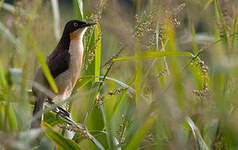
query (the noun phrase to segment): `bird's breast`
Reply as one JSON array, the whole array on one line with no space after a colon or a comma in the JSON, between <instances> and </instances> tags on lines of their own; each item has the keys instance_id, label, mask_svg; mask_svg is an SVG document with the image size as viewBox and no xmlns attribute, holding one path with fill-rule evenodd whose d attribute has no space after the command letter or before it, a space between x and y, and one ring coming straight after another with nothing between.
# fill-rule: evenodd
<instances>
[{"instance_id":1,"label":"bird's breast","mask_svg":"<svg viewBox=\"0 0 238 150\"><path fill-rule=\"evenodd\" d=\"M61 99L65 99L70 96L71 93L80 75L80 71L82 66L83 58L83 46L81 41L75 40L71 40L69 48L70 58L70 62L68 70L60 74L55 80L59 91L58 95L61 95Z\"/></svg>"},{"instance_id":2,"label":"bird's breast","mask_svg":"<svg viewBox=\"0 0 238 150\"><path fill-rule=\"evenodd\" d=\"M80 73L80 71L82 66L83 60L83 50L84 52L83 44L82 40L71 40L69 48L70 58L70 62L69 69L72 73L72 78L73 86L79 77Z\"/></svg>"}]
</instances>

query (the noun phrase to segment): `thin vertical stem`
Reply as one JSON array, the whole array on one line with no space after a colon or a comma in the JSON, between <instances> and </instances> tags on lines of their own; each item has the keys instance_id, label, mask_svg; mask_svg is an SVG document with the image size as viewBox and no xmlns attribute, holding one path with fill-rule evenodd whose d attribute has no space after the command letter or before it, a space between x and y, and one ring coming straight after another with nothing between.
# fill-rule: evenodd
<instances>
[{"instance_id":1,"label":"thin vertical stem","mask_svg":"<svg viewBox=\"0 0 238 150\"><path fill-rule=\"evenodd\" d=\"M58 0L51 0L53 14L54 20L54 28L55 36L56 40L59 40L60 38L60 14L59 9Z\"/></svg>"}]
</instances>

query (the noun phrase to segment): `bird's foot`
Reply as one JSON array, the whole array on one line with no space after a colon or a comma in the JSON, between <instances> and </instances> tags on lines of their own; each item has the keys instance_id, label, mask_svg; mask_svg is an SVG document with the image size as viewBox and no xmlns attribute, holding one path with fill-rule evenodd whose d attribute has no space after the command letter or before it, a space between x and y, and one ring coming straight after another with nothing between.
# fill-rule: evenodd
<instances>
[{"instance_id":1,"label":"bird's foot","mask_svg":"<svg viewBox=\"0 0 238 150\"><path fill-rule=\"evenodd\" d=\"M70 118L71 117L70 113L66 111L66 110L61 107L58 106L57 108L58 110L57 115L61 115L59 114L66 116Z\"/></svg>"}]
</instances>

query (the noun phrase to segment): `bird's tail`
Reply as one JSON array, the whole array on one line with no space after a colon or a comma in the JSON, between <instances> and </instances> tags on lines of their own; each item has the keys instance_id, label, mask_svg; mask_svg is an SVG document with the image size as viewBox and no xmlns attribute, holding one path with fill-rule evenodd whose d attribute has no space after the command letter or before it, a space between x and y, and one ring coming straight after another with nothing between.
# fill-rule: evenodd
<instances>
[{"instance_id":1,"label":"bird's tail","mask_svg":"<svg viewBox=\"0 0 238 150\"><path fill-rule=\"evenodd\" d=\"M43 108L44 99L43 99L40 97L36 97L35 100L34 108L33 113L33 117L35 117L38 112L44 109ZM31 123L31 129L36 128L40 128L41 126L41 122L43 118L43 115L39 116L38 118L34 118L32 122Z\"/></svg>"},{"instance_id":2,"label":"bird's tail","mask_svg":"<svg viewBox=\"0 0 238 150\"><path fill-rule=\"evenodd\" d=\"M44 109L43 108L44 99L40 97L35 97L35 101L33 113L33 120L32 120L30 129L33 129L31 130L41 128L41 122L43 119L43 115L39 116L40 117L35 118L38 113L39 112ZM39 145L40 147L41 139L41 134L40 134L31 142L33 143L31 143L34 149L38 149Z\"/></svg>"}]
</instances>

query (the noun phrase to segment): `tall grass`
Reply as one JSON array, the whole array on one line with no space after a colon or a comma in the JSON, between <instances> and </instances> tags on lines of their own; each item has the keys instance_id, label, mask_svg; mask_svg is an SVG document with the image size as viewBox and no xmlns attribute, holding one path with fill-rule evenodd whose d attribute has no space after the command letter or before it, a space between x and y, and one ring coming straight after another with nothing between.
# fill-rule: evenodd
<instances>
[{"instance_id":1,"label":"tall grass","mask_svg":"<svg viewBox=\"0 0 238 150\"><path fill-rule=\"evenodd\" d=\"M35 1L22 1L12 4L0 1L0 109L0 149L31 149L31 143L42 131L43 135L41 144L38 149L103 149L129 150L140 149L198 149L205 150L212 149L216 150L227 149L232 150L238 148L237 107L237 74L238 64L236 60L237 54L237 33L238 29L237 16L237 2L232 0L226 1L220 0L172 2L161 0L140 0L127 2L121 1L93 1L73 0L71 5L65 5L54 0L45 2ZM79 80L70 98L55 105L47 105L46 109L38 114L44 113L44 119L41 130L30 130L29 126L32 119L33 97L31 89L33 85L49 94L52 94L41 86L33 82L36 69L41 66L52 88L57 93L57 88L44 59L56 47L60 27L69 19L82 19L86 21L96 21L98 24L88 30L84 38L84 66ZM56 105L66 106L73 118L55 114ZM75 133L73 139L67 138L66 129Z\"/></svg>"}]
</instances>

